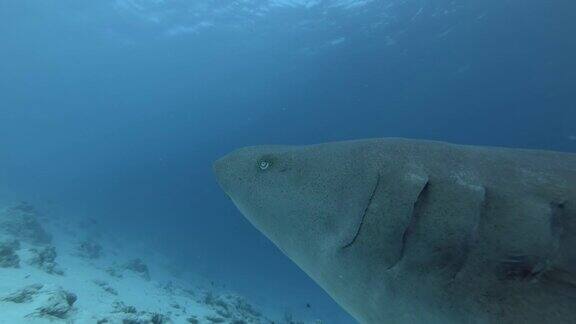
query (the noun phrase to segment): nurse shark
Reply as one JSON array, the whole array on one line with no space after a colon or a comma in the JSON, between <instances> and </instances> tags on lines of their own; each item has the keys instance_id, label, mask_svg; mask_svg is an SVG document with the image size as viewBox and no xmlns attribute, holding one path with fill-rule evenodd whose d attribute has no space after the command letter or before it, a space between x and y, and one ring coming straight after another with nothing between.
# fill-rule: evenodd
<instances>
[{"instance_id":1,"label":"nurse shark","mask_svg":"<svg viewBox=\"0 0 576 324\"><path fill-rule=\"evenodd\" d=\"M328 143L305 146L256 146L239 149L214 162L214 168L219 184L245 217L301 268L360 323L374 324L395 323L576 323L576 154L531 150L456 145L447 143L396 138L388 138Z\"/></svg>"}]
</instances>

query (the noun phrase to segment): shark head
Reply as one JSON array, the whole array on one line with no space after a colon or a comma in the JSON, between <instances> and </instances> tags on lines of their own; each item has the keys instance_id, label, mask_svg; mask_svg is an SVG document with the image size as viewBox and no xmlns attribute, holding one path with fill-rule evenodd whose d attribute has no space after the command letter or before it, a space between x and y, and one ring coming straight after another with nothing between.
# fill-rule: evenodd
<instances>
[{"instance_id":1,"label":"shark head","mask_svg":"<svg viewBox=\"0 0 576 324\"><path fill-rule=\"evenodd\" d=\"M356 146L334 143L310 146L258 146L239 149L214 162L214 168L219 184L247 219L311 276L316 279L320 274L323 263L340 248L350 243L356 235L372 188L365 183L372 184L376 177L362 149Z\"/></svg>"},{"instance_id":2,"label":"shark head","mask_svg":"<svg viewBox=\"0 0 576 324\"><path fill-rule=\"evenodd\" d=\"M386 270L399 260L404 250L404 234L409 223L411 209L427 182L426 176L404 170L409 160L398 157L406 150L402 145L391 145L386 149L373 140L363 140L304 146L258 146L241 148L214 162L214 170L219 184L245 217L343 307L361 322L382 323L391 318L387 311L395 311L402 316L406 313L404 305L409 305L389 288L390 278L401 278L387 275ZM388 307L392 301L400 305L383 309L384 299Z\"/></svg>"}]
</instances>

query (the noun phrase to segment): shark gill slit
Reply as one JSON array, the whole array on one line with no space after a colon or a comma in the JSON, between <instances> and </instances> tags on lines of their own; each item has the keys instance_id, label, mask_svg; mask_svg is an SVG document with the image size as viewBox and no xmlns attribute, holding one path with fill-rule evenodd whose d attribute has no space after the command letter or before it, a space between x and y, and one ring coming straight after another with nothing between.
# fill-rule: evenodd
<instances>
[{"instance_id":1,"label":"shark gill slit","mask_svg":"<svg viewBox=\"0 0 576 324\"><path fill-rule=\"evenodd\" d=\"M402 237L400 252L398 258L388 269L394 268L404 257L408 238L414 231L418 221L421 219L422 213L424 209L424 205L429 188L429 183L428 179L424 185L423 185L414 202L411 213L409 222L404 231Z\"/></svg>"},{"instance_id":2,"label":"shark gill slit","mask_svg":"<svg viewBox=\"0 0 576 324\"><path fill-rule=\"evenodd\" d=\"M345 244L342 248L343 249L350 247L356 240L359 235L369 209L373 201L378 188L380 183L380 174L378 173L375 185L374 186L370 196L367 204L362 214L360 223L353 237L349 243Z\"/></svg>"},{"instance_id":3,"label":"shark gill slit","mask_svg":"<svg viewBox=\"0 0 576 324\"><path fill-rule=\"evenodd\" d=\"M483 192L481 200L478 206L478 212L470 229L469 235L462 248L462 256L459 261L456 265L455 269L456 269L452 279L456 280L458 275L461 273L465 266L473 249L477 246L479 239L480 228L481 222L485 217L487 210L487 197L486 188L482 187Z\"/></svg>"},{"instance_id":4,"label":"shark gill slit","mask_svg":"<svg viewBox=\"0 0 576 324\"><path fill-rule=\"evenodd\" d=\"M565 222L565 218L563 214L564 212L565 202L564 201L560 202L554 202L550 203L551 214L550 215L550 227L551 233L555 240L557 245L556 248L559 249L560 242L564 232Z\"/></svg>"},{"instance_id":5,"label":"shark gill slit","mask_svg":"<svg viewBox=\"0 0 576 324\"><path fill-rule=\"evenodd\" d=\"M562 240L566 225L565 222L565 200L560 202L553 202L549 204L550 208L550 232L553 239L553 243L549 255L537 265L534 268L532 272L536 275L540 275L546 272L552 266L554 261L560 257Z\"/></svg>"},{"instance_id":6,"label":"shark gill slit","mask_svg":"<svg viewBox=\"0 0 576 324\"><path fill-rule=\"evenodd\" d=\"M562 272L554 271L554 263L561 255L561 247L562 239L565 228L565 202L552 202L548 204L550 209L549 218L550 227L549 228L552 240L552 245L548 253L540 256L534 260L530 260L526 255L514 256L504 262L506 273L506 278L516 280L529 280L538 279L544 277L549 280L560 282L564 280L563 276L557 276ZM574 284L570 283L571 287Z\"/></svg>"}]
</instances>

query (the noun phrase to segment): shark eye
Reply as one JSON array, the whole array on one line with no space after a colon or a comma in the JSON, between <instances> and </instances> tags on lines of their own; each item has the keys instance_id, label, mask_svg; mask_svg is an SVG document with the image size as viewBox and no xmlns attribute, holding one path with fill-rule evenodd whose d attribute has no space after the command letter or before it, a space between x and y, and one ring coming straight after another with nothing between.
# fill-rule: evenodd
<instances>
[{"instance_id":1,"label":"shark eye","mask_svg":"<svg viewBox=\"0 0 576 324\"><path fill-rule=\"evenodd\" d=\"M258 164L259 169L262 170L266 170L270 167L271 163L269 161L265 160L261 160Z\"/></svg>"}]
</instances>

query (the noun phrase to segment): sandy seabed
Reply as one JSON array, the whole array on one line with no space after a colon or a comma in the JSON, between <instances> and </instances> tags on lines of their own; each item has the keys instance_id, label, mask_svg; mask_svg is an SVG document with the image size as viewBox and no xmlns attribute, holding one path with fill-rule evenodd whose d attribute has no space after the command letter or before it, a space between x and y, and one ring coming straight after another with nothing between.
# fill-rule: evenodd
<instances>
[{"instance_id":1,"label":"sandy seabed","mask_svg":"<svg viewBox=\"0 0 576 324\"><path fill-rule=\"evenodd\" d=\"M21 323L119 323L126 324L149 323L229 323L233 324L252 323L322 323L318 321L295 321L290 314L266 314L255 307L245 298L233 292L211 289L208 281L200 278L196 280L184 279L172 274L170 268L163 266L162 256L151 253L141 256L126 242L122 242L112 236L91 233L91 224L54 219L44 220L32 205L22 203L0 208L0 323L14 324Z\"/></svg>"}]
</instances>

